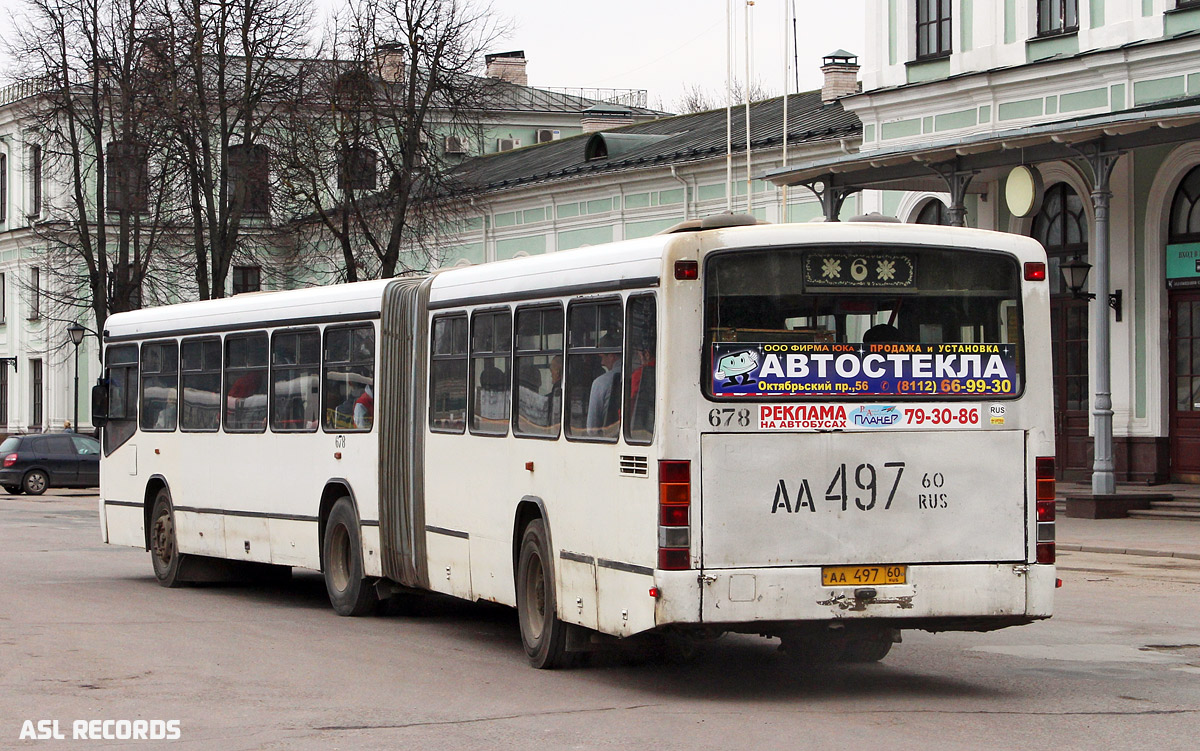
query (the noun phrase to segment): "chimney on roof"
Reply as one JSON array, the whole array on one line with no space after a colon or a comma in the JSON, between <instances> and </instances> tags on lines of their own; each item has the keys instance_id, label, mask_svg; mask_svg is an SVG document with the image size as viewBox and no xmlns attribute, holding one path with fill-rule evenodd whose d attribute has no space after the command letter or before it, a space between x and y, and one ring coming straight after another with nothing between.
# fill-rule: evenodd
<instances>
[{"instance_id":1,"label":"chimney on roof","mask_svg":"<svg viewBox=\"0 0 1200 751\"><path fill-rule=\"evenodd\" d=\"M601 103L585 109L581 114L581 125L584 133L590 133L631 124L634 122L634 114L632 110L626 107L605 103Z\"/></svg>"},{"instance_id":2,"label":"chimney on roof","mask_svg":"<svg viewBox=\"0 0 1200 751\"><path fill-rule=\"evenodd\" d=\"M405 63L406 47L400 43L386 43L377 45L375 49L374 60L375 68L381 80L390 83L398 83L403 80L405 72Z\"/></svg>"},{"instance_id":3,"label":"chimney on roof","mask_svg":"<svg viewBox=\"0 0 1200 751\"><path fill-rule=\"evenodd\" d=\"M828 103L847 95L858 93L859 87L857 76L860 67L857 61L857 56L842 49L838 49L824 57L821 69L824 75L824 81L821 92L823 102Z\"/></svg>"},{"instance_id":4,"label":"chimney on roof","mask_svg":"<svg viewBox=\"0 0 1200 751\"><path fill-rule=\"evenodd\" d=\"M528 80L526 70L526 61L524 52L519 50L507 52L490 54L485 56L486 68L486 76L496 78L521 86L528 86Z\"/></svg>"}]
</instances>

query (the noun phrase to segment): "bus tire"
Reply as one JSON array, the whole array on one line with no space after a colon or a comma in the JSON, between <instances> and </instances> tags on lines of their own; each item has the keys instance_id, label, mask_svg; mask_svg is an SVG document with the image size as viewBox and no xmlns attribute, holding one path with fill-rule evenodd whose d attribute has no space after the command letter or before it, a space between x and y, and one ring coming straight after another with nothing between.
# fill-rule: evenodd
<instances>
[{"instance_id":1,"label":"bus tire","mask_svg":"<svg viewBox=\"0 0 1200 751\"><path fill-rule=\"evenodd\" d=\"M185 582L181 572L187 557L178 550L174 516L169 490L164 487L157 492L150 517L149 544L152 564L155 576L160 585L169 588L177 588Z\"/></svg>"},{"instance_id":2,"label":"bus tire","mask_svg":"<svg viewBox=\"0 0 1200 751\"><path fill-rule=\"evenodd\" d=\"M533 519L525 528L522 538L518 565L516 595L520 629L523 645L532 666L538 669L551 669L566 666L565 646L567 626L557 618L553 560L549 553L548 537L543 519Z\"/></svg>"},{"instance_id":3,"label":"bus tire","mask_svg":"<svg viewBox=\"0 0 1200 751\"><path fill-rule=\"evenodd\" d=\"M847 663L868 663L881 661L890 651L895 640L894 631L890 629L883 629L880 633L851 637L846 642L839 661Z\"/></svg>"},{"instance_id":4,"label":"bus tire","mask_svg":"<svg viewBox=\"0 0 1200 751\"><path fill-rule=\"evenodd\" d=\"M336 501L326 522L323 543L324 578L331 605L336 613L343 616L355 617L370 614L379 603L375 588L363 575L362 546L358 521L351 497L343 496Z\"/></svg>"}]
</instances>

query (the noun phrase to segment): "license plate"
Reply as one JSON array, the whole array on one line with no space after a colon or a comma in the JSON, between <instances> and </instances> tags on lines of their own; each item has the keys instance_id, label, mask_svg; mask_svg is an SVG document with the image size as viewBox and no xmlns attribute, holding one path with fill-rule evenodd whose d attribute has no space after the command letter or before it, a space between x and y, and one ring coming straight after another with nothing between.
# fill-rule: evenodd
<instances>
[{"instance_id":1,"label":"license plate","mask_svg":"<svg viewBox=\"0 0 1200 751\"><path fill-rule=\"evenodd\" d=\"M822 568L822 586L890 585L888 584L905 584L907 567L903 565L893 565L889 566L839 566Z\"/></svg>"}]
</instances>

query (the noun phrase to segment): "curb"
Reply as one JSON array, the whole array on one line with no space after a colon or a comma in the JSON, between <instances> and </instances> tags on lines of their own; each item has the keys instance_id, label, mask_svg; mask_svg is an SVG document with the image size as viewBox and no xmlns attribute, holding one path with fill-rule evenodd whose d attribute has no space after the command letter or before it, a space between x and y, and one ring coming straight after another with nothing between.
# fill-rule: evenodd
<instances>
[{"instance_id":1,"label":"curb","mask_svg":"<svg viewBox=\"0 0 1200 751\"><path fill-rule=\"evenodd\" d=\"M1075 544L1066 544L1060 543L1056 546L1059 551L1069 551L1108 554L1120 554L1150 557L1161 557L1191 560L1200 560L1200 553L1163 551L1158 551L1142 549L1099 546Z\"/></svg>"}]
</instances>

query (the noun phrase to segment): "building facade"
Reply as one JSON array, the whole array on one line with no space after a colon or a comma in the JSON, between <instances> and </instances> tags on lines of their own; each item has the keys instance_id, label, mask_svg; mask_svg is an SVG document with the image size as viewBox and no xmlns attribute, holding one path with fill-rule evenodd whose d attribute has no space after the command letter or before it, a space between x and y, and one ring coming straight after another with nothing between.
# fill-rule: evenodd
<instances>
[{"instance_id":1,"label":"building facade","mask_svg":"<svg viewBox=\"0 0 1200 751\"><path fill-rule=\"evenodd\" d=\"M861 192L866 207L910 221L939 221L1031 235L1048 250L1053 298L1054 397L1059 471L1068 480L1092 478L1108 451L1116 481L1200 480L1200 244L1200 3L1193 0L946 0L934 3L871 0L862 92L838 100L864 124L854 152L770 173L775 183L818 187L830 201ZM1087 288L1072 293L1058 272L1079 262L1092 266Z\"/></svg>"}]
</instances>

